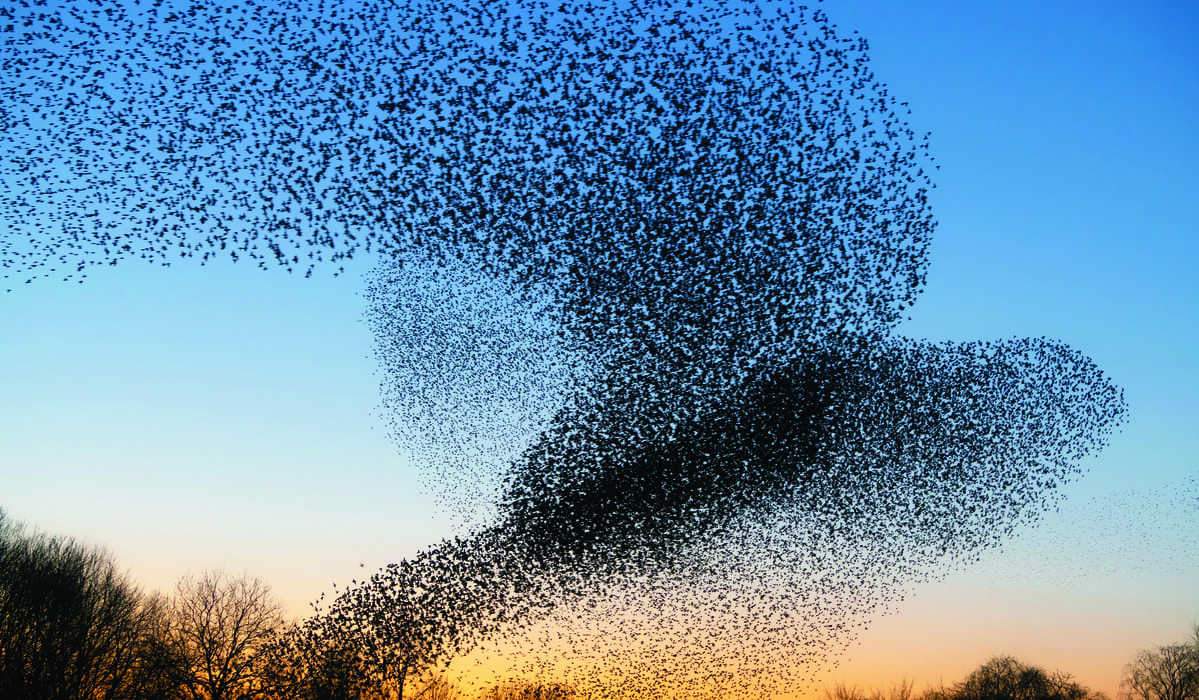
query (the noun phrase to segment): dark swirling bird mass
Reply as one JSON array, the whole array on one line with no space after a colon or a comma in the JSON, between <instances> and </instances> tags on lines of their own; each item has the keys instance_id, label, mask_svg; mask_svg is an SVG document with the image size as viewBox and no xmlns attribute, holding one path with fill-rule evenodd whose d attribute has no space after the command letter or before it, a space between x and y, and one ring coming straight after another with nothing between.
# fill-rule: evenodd
<instances>
[{"instance_id":1,"label":"dark swirling bird mass","mask_svg":"<svg viewBox=\"0 0 1199 700\"><path fill-rule=\"evenodd\" d=\"M893 603L905 584L975 554L1041 513L1123 416L1122 395L1086 357L1052 340L933 344L900 338L893 331L923 287L933 223L928 142L905 123L901 107L869 70L864 40L839 34L823 13L784 2L363 1L333 3L21 2L1 7L3 223L0 257L9 286L43 277L84 278L89 268L138 257L161 263L226 256L309 275L360 254L380 257L367 294L399 447L424 452L446 500L480 498L455 482L497 458L487 519L341 593L308 625L309 647L327 655L350 644L365 682L394 681L395 668L421 670L499 639L559 630L583 669L619 684L605 692L631 696L780 693L808 679L852 639L856 625ZM517 653L536 670L552 672L551 644ZM582 610L601 608L607 637L588 631ZM439 274L451 282L434 295L426 282Z\"/></svg>"}]
</instances>

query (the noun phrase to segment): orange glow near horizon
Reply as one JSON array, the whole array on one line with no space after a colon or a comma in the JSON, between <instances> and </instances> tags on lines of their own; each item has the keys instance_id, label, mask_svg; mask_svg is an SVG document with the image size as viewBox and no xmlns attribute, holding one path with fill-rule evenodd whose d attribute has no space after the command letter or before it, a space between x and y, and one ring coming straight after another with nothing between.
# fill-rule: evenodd
<instances>
[{"instance_id":1,"label":"orange glow near horizon","mask_svg":"<svg viewBox=\"0 0 1199 700\"><path fill-rule=\"evenodd\" d=\"M857 641L821 664L814 658L809 665L752 667L755 653L763 663L782 662L787 654L769 654L769 641L744 638L735 630L672 633L666 619L680 620L665 613L658 619L635 615L614 602L563 610L507 639L488 641L471 653L453 660L442 674L454 681L466 699L495 686L511 683L562 683L595 693L619 688L617 697L690 698L776 698L780 700L822 700L826 690L840 684L868 691L886 691L901 681L911 682L915 695L933 687L952 686L989 659L1004 654L1050 671L1065 671L1087 688L1117 698L1121 670L1137 650L1178 640L1160 638L1149 610L1133 610L1078 626L1079 613L1064 601L1079 594L1064 590L1042 596L1041 623L1030 626L1028 598L995 591L972 594L948 582L928 586L893 614L880 616L863 627Z\"/></svg>"},{"instance_id":2,"label":"orange glow near horizon","mask_svg":"<svg viewBox=\"0 0 1199 700\"><path fill-rule=\"evenodd\" d=\"M1171 575L1156 571L1154 595L1135 594L1146 580L1134 573L1081 578L1068 585L1053 586L1027 574L1004 581L991 579L994 567L920 586L890 613L871 616L848 647L832 649L824 662L815 657L797 665L787 653L770 653L771 640L752 639L736 629L687 633L687 615L702 617L702 599L662 592L654 618L636 616L616 600L563 610L506 641L486 642L481 649L453 661L446 673L459 680L465 698L507 681L590 683L599 686L654 688L654 697L703 697L697 690L705 675L727 670L726 680L744 669L761 674L742 692L738 682L709 683L712 698L762 697L821 700L825 690L838 684L882 691L903 680L912 682L917 693L932 687L953 685L990 658L1005 654L1048 670L1069 672L1081 685L1117 698L1121 671L1138 650L1187 639L1191 621L1199 618L1199 607L1181 618L1169 602L1194 593L1190 569ZM379 568L373 561L361 566L349 556L326 560L288 555L286 564L234 557L235 551L215 549L206 556L184 551L155 556L155 566L134 567L133 573L143 589L171 593L179 576L204 570L206 561L223 559L225 571L260 576L273 585L276 596L293 619L307 617L319 594L334 595L333 580L343 587L353 578L361 580ZM130 563L149 553L116 550L117 560ZM324 589L312 581L311 571L326 572ZM777 692L766 692L776 681L786 686Z\"/></svg>"},{"instance_id":3,"label":"orange glow near horizon","mask_svg":"<svg viewBox=\"0 0 1199 700\"><path fill-rule=\"evenodd\" d=\"M1199 619L1199 607L1186 619L1166 602L1194 590L1186 571L1172 577L1157 576L1171 586L1130 606L1128 590L1144 583L1131 575L1050 588L1037 581L997 583L964 576L926 584L898 605L893 613L875 616L859 629L856 642L829 655L827 662L786 667L787 653L769 653L770 640L749 639L733 628L717 634L673 629L672 624L684 625L688 614L701 615L703 600L662 593L655 618L635 614L615 600L560 611L507 640L488 641L479 650L453 661L445 672L469 699L494 686L512 682L564 683L595 688L622 688L637 691L625 697L686 698L777 698L781 700L823 700L825 690L840 684L865 690L887 690L899 681L911 681L917 694L931 687L952 686L992 656L1008 655L1050 671L1067 671L1082 685L1117 699L1121 671L1139 649L1186 640L1192 618ZM311 560L283 569L250 568L238 559L224 570L265 578L292 619L307 617L320 593L303 574L311 570L329 570L342 588L353 576L361 580L378 568L347 560L328 565ZM165 559L133 573L143 589L171 593L177 577L206 567L175 571L177 562ZM761 658L760 676L743 688L737 672L760 670L748 661ZM703 682L706 674L720 673L723 660L727 682ZM128 552L116 552L120 561L129 561ZM180 560L197 561L186 553L179 553ZM324 590L327 596L335 593L331 583ZM229 550L218 553L230 562Z\"/></svg>"}]
</instances>

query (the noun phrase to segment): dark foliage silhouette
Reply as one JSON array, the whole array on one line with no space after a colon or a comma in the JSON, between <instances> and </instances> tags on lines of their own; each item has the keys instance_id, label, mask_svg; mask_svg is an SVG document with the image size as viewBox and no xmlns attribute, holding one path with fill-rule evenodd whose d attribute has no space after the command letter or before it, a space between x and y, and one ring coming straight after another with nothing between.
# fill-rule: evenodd
<instances>
[{"instance_id":1,"label":"dark foliage silhouette","mask_svg":"<svg viewBox=\"0 0 1199 700\"><path fill-rule=\"evenodd\" d=\"M309 273L366 252L385 258L367 289L389 396L409 396L396 424L438 424L446 441L470 441L475 418L495 406L532 415L521 435L484 436L508 444L513 456L497 483L494 518L338 593L289 643L311 654L311 664L279 672L301 684L332 672L347 694L374 684L404 690L410 679L499 635L514 635L585 606L613 603L638 622L613 617L599 652L627 676L619 692L646 698L663 685L726 696L800 682L852 639L854 624L892 603L904 583L967 559L1038 515L1123 416L1122 395L1087 358L1045 339L949 344L900 339L894 329L922 289L934 221L928 201L932 160L867 62L865 41L841 36L822 13L783 2L537 2L379 2L112 6L80 1L58 16L26 3L0 10L15 33L2 50L9 101L0 143L9 193L0 258L9 280L84 276L89 267L137 257L159 262L224 255ZM544 309L567 362L549 367L556 410L544 417L513 384L483 383L478 364L456 379L405 320L453 330L478 346L504 346L512 339L478 331L455 307L393 293L412 268L461 270L496 281L518 308ZM451 499L470 452L447 450L437 470ZM672 624L707 642L680 653ZM538 348L521 346L510 363L539 366Z\"/></svg>"},{"instance_id":2,"label":"dark foliage silhouette","mask_svg":"<svg viewBox=\"0 0 1199 700\"><path fill-rule=\"evenodd\" d=\"M1062 672L1048 672L1041 668L1023 663L1010 656L995 657L985 663L952 689L947 695L957 700L1089 700L1097 696L1074 681L1070 675Z\"/></svg>"},{"instance_id":3,"label":"dark foliage silhouette","mask_svg":"<svg viewBox=\"0 0 1199 700\"><path fill-rule=\"evenodd\" d=\"M915 693L913 684L909 681L902 681L893 685L888 691L867 691L840 683L824 691L825 700L978 700L982 699L993 700L1108 700L1104 694L1092 691L1074 680L1070 673L1059 671L1050 672L1040 667L1028 664L1009 656L999 656L988 660L955 685L929 688L920 693Z\"/></svg>"},{"instance_id":4,"label":"dark foliage silhouette","mask_svg":"<svg viewBox=\"0 0 1199 700\"><path fill-rule=\"evenodd\" d=\"M0 697L57 700L139 700L176 698L182 661L171 649L165 634L168 613L163 599L143 594L120 572L106 552L80 544L70 539L29 532L0 512Z\"/></svg>"},{"instance_id":5,"label":"dark foliage silhouette","mask_svg":"<svg viewBox=\"0 0 1199 700\"><path fill-rule=\"evenodd\" d=\"M1129 700L1194 700L1199 697L1199 623L1194 628L1193 638L1187 643L1167 645L1150 650L1139 651L1136 656L1124 669L1121 684L1121 695Z\"/></svg>"}]
</instances>

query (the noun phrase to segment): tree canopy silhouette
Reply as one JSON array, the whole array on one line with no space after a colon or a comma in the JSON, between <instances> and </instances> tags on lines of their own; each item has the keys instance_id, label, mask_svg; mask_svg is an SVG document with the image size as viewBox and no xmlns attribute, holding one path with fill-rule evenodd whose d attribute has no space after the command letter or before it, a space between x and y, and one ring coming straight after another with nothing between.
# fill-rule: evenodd
<instances>
[{"instance_id":1,"label":"tree canopy silhouette","mask_svg":"<svg viewBox=\"0 0 1199 700\"><path fill-rule=\"evenodd\" d=\"M52 698L56 700L138 700L174 697L183 661L171 648L165 632L169 614L163 600L139 591L106 552L66 538L28 531L0 510L0 698Z\"/></svg>"},{"instance_id":2,"label":"tree canopy silhouette","mask_svg":"<svg viewBox=\"0 0 1199 700\"><path fill-rule=\"evenodd\" d=\"M1129 700L1194 700L1199 697L1199 624L1195 624L1193 638L1187 643L1166 645L1150 650L1141 650L1125 668L1121 680L1121 694Z\"/></svg>"}]
</instances>

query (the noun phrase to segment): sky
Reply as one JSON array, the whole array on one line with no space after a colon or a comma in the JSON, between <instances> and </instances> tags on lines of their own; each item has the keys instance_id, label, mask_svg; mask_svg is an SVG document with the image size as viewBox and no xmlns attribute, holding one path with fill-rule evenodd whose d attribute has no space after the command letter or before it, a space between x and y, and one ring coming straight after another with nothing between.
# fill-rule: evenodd
<instances>
[{"instance_id":1,"label":"sky","mask_svg":"<svg viewBox=\"0 0 1199 700\"><path fill-rule=\"evenodd\" d=\"M918 685L955 682L992 655L1009 654L1048 668L1069 671L1090 687L1115 695L1121 668L1140 649L1185 639L1199 615L1199 375L1192 352L1199 339L1199 284L1192 267L1199 254L1199 218L1196 214L1199 94L1199 7L1187 2L1003 2L828 0L823 6L840 29L867 37L874 71L911 110L910 125L931 134L931 151L940 166L931 203L940 223L931 248L927 288L899 332L929 341L1055 337L1090 356L1125 391L1129 419L1083 477L1066 488L1060 511L975 564L912 588L905 601L870 625L824 678L874 687L907 677ZM320 270L310 278L225 261L163 268L133 260L90 272L83 284L37 280L0 296L0 507L28 524L104 546L146 588L169 590L181 575L217 568L262 577L298 616L319 594L425 547L456 531L415 467L390 439L372 336L364 317L363 277L373 261L359 258L339 277Z\"/></svg>"}]
</instances>

